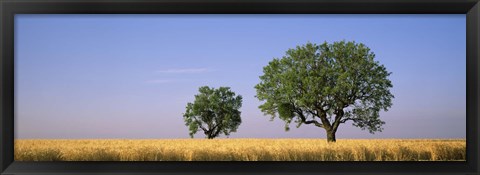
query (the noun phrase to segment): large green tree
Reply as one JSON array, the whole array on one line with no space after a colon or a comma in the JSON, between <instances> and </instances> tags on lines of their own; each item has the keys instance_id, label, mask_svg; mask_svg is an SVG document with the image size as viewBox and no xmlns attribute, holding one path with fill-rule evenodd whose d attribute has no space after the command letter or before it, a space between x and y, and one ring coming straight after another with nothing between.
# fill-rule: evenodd
<instances>
[{"instance_id":1,"label":"large green tree","mask_svg":"<svg viewBox=\"0 0 480 175\"><path fill-rule=\"evenodd\" d=\"M241 113L239 110L242 105L242 95L237 95L231 91L229 87L221 87L217 89L204 86L199 88L199 94L195 95L195 99L193 103L188 103L186 107L186 111L183 116L186 124L189 128L190 133L189 133L192 138L198 131L202 130L208 139L212 139L218 136L222 133L228 136L231 132L235 132L241 123Z\"/></svg>"},{"instance_id":2,"label":"large green tree","mask_svg":"<svg viewBox=\"0 0 480 175\"><path fill-rule=\"evenodd\" d=\"M392 73L387 71L385 67L375 60L375 55L368 47L361 43L341 41L330 44L326 42L319 45L310 43L288 50L281 59L275 58L263 69L263 74L260 78L261 82L255 86L257 93L256 97L264 103L259 107L264 114L272 116L271 120L277 117L286 122L285 129L289 131L289 125L292 121L297 124L297 128L304 124L312 125L325 129L328 142L336 142L335 135L340 124L351 121L355 127L359 127L363 130L367 129L370 133L381 132L384 121L380 120L379 115L380 110L387 111L392 105L393 96L390 91L392 84L388 77Z\"/></svg>"}]
</instances>

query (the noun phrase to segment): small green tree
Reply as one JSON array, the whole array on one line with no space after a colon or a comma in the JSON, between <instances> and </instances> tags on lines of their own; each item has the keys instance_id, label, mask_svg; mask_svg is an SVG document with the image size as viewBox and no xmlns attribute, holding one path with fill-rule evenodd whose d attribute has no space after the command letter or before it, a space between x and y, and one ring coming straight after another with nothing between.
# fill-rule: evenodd
<instances>
[{"instance_id":1,"label":"small green tree","mask_svg":"<svg viewBox=\"0 0 480 175\"><path fill-rule=\"evenodd\" d=\"M367 129L371 133L383 130L382 126L385 122L379 119L379 110L386 110L391 107L394 96L390 93L391 81L387 78L391 73L387 71L385 67L374 60L375 55L368 47L360 43L340 41L329 45L326 41L320 45L310 43L288 50L281 59L274 58L263 70L264 75L260 76L261 82L255 86L257 93L256 98L266 102L258 107L266 114L272 116L271 121L277 116L286 122L285 129L289 131L289 124L293 121L297 124L297 128L304 124L309 124L325 129L328 142L336 142L335 134L340 124L352 121L354 126L359 127L363 130Z\"/></svg>"},{"instance_id":2,"label":"small green tree","mask_svg":"<svg viewBox=\"0 0 480 175\"><path fill-rule=\"evenodd\" d=\"M190 133L189 133L192 138L198 131L202 130L208 139L212 139L218 136L222 133L229 137L230 132L235 132L241 123L241 113L239 110L242 105L242 96L240 95L236 96L234 92L231 91L229 87L221 87L217 89L211 88L207 86L199 87L199 94L195 95L195 101L192 103L188 103L186 107L186 111L183 116L186 124L189 128Z\"/></svg>"}]
</instances>

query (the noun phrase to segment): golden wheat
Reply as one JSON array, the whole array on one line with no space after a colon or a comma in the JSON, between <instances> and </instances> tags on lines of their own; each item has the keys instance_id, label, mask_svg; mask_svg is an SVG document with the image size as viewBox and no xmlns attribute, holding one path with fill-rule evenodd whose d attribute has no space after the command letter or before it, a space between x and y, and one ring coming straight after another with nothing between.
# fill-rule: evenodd
<instances>
[{"instance_id":1,"label":"golden wheat","mask_svg":"<svg viewBox=\"0 0 480 175\"><path fill-rule=\"evenodd\" d=\"M37 139L33 140L15 140L15 150L14 155L16 161L453 161L464 161L466 157L466 141L462 139L340 139L335 143L328 143L323 139L193 139L170 139L148 140L95 139L85 140L50 140Z\"/></svg>"}]
</instances>

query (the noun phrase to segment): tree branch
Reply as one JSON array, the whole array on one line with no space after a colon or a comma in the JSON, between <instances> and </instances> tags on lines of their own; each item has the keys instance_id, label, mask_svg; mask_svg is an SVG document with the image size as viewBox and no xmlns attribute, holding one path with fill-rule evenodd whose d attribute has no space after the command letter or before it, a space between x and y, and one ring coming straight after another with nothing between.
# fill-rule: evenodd
<instances>
[{"instance_id":1,"label":"tree branch","mask_svg":"<svg viewBox=\"0 0 480 175\"><path fill-rule=\"evenodd\" d=\"M319 116L317 115L319 114L314 111L306 109L306 111L310 113L314 116Z\"/></svg>"},{"instance_id":2,"label":"tree branch","mask_svg":"<svg viewBox=\"0 0 480 175\"><path fill-rule=\"evenodd\" d=\"M341 119L340 122L340 123L344 123L350 120L355 121L353 122L359 121L362 119L354 118L343 118L345 119Z\"/></svg>"},{"instance_id":3,"label":"tree branch","mask_svg":"<svg viewBox=\"0 0 480 175\"><path fill-rule=\"evenodd\" d=\"M331 130L331 126L332 127L326 116L326 112L324 111L322 110L324 109L318 109L320 110L319 115L320 113L319 118L321 119L323 127L324 128L328 130Z\"/></svg>"},{"instance_id":4,"label":"tree branch","mask_svg":"<svg viewBox=\"0 0 480 175\"><path fill-rule=\"evenodd\" d=\"M308 120L307 122L305 115L300 111L302 110L295 110L295 114L296 112L302 121L302 123L307 124L313 124L318 127L324 128L324 126L322 124L315 120Z\"/></svg>"},{"instance_id":5,"label":"tree branch","mask_svg":"<svg viewBox=\"0 0 480 175\"><path fill-rule=\"evenodd\" d=\"M336 112L335 120L333 124L333 130L335 133L337 129L341 122L341 120L344 114L343 108L341 109L336 110L335 114Z\"/></svg>"},{"instance_id":6,"label":"tree branch","mask_svg":"<svg viewBox=\"0 0 480 175\"><path fill-rule=\"evenodd\" d=\"M195 121L201 129L205 132L209 131L204 127L203 126L201 122L199 121L194 117L193 117Z\"/></svg>"},{"instance_id":7,"label":"tree branch","mask_svg":"<svg viewBox=\"0 0 480 175\"><path fill-rule=\"evenodd\" d=\"M214 134L213 137L214 137L218 136L221 130L222 129L218 128L217 129Z\"/></svg>"}]
</instances>

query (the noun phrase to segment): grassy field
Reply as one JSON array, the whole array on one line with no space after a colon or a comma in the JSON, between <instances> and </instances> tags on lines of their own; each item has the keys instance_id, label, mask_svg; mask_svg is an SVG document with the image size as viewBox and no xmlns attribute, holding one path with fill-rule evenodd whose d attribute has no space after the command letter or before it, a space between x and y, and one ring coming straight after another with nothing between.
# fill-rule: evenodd
<instances>
[{"instance_id":1,"label":"grassy field","mask_svg":"<svg viewBox=\"0 0 480 175\"><path fill-rule=\"evenodd\" d=\"M232 160L237 161L464 161L466 157L466 141L449 139L445 140L433 139L340 139L335 143L327 143L325 139L215 139L211 140L203 139L170 139L148 140L103 140L15 140L15 161L228 161Z\"/></svg>"}]
</instances>

